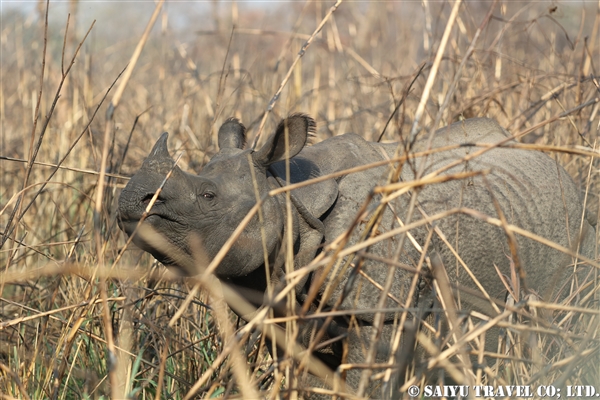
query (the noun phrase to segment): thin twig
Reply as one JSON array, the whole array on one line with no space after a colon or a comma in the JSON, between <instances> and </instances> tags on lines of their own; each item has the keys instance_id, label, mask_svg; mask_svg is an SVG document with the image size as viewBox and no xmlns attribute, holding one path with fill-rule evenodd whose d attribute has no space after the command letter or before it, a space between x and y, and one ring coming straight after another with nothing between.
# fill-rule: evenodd
<instances>
[{"instance_id":1,"label":"thin twig","mask_svg":"<svg viewBox=\"0 0 600 400\"><path fill-rule=\"evenodd\" d=\"M34 161L34 165L56 168L63 170L71 171L91 175L99 175L99 172L97 171L74 167L66 166L50 163L38 161ZM29 161L27 160L5 156L0 156L0 160L22 163L28 163ZM126 181L130 179L130 177L112 173L106 173L106 176Z\"/></svg>"},{"instance_id":2,"label":"thin twig","mask_svg":"<svg viewBox=\"0 0 600 400\"><path fill-rule=\"evenodd\" d=\"M380 142L384 135L389 124L393 119L395 115L400 107L404 102L410 92L413 85L416 80L420 75L424 68L427 63L422 63L419 68L417 72L404 92L403 96L394 109L392 113L388 119L377 140L377 142Z\"/></svg>"},{"instance_id":3,"label":"thin twig","mask_svg":"<svg viewBox=\"0 0 600 400\"><path fill-rule=\"evenodd\" d=\"M442 57L445 51L446 45L452 29L462 0L456 0L449 18L437 52L420 101L416 111L415 116L410 134L409 143L413 142L419 130L419 124L427 102L437 74Z\"/></svg>"},{"instance_id":4,"label":"thin twig","mask_svg":"<svg viewBox=\"0 0 600 400\"><path fill-rule=\"evenodd\" d=\"M43 86L46 60L47 38L49 0L47 0L44 23L44 44L42 54L42 61L39 88L35 109L32 129L30 137L28 163L26 167L24 181L23 179L22 189L28 185L28 182L36 155L36 151L34 149L34 140L36 132L43 90ZM6 226L1 239L0 240L0 248L2 248L4 244L8 239L14 228L11 228L14 218L18 213L20 215L23 198L24 197L20 196L16 206L11 213L5 226ZM39 149L44 132L42 129L37 148ZM7 269L11 262L12 257L9 256L7 261L6 268ZM18 217L17 221L21 219Z\"/></svg>"},{"instance_id":5,"label":"thin twig","mask_svg":"<svg viewBox=\"0 0 600 400\"><path fill-rule=\"evenodd\" d=\"M271 99L267 107L260 124L252 146L255 149L269 114L272 110L282 91L289 79L294 69L298 62L304 55L316 36L321 30L326 22L337 9L343 0L337 0L335 4L331 7L326 15L310 37L302 47L293 62L275 94Z\"/></svg>"},{"instance_id":6,"label":"thin twig","mask_svg":"<svg viewBox=\"0 0 600 400\"><path fill-rule=\"evenodd\" d=\"M62 76L52 104L44 122L35 150L30 153L29 162L23 187L26 187L29 175L36 158L44 136L59 99L63 85L74 63L79 51L95 24L95 19L86 33L86 34L78 46L64 75ZM1 249L16 227L16 224L12 224L14 215L19 214L17 221L21 220L42 191L45 186L43 185L35 195L28 205L21 211L21 198L9 218L5 230L0 239L0 247ZM62 164L72 149L92 122L93 118L106 97L104 97L95 112L91 119L82 133L72 145L65 156L61 160L58 165ZM49 181L58 169L57 167L51 174L47 181ZM7 266L8 266L12 257L9 256ZM37 111L36 118L34 125L37 124ZM112 88L112 84L106 93Z\"/></svg>"}]
</instances>

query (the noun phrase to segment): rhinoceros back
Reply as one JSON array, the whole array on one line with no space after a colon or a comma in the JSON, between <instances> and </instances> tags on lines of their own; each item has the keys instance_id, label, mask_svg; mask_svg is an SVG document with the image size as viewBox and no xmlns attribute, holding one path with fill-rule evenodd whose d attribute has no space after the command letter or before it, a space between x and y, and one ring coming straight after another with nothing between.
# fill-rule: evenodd
<instances>
[{"instance_id":1,"label":"rhinoceros back","mask_svg":"<svg viewBox=\"0 0 600 400\"><path fill-rule=\"evenodd\" d=\"M554 160L543 152L504 148L496 148L457 165L444 173L449 174L470 171L490 171L488 175L426 186L418 196L419 204L430 215L454 208L464 207L476 210L488 216L500 218L493 201L496 200L507 222L564 247L576 250L579 241L583 212L580 191L568 173ZM439 228L492 298L503 300L506 291L499 279L495 264L505 276L510 276L510 264L513 260L506 235L503 229L463 214L440 220ZM566 266L573 261L569 256L544 244L517 234L517 253L520 264L527 276L525 282L528 288L546 300L552 300L557 294L553 289L559 289L568 271ZM453 144L476 143L497 143L506 139L510 135L494 121L487 119L475 119L458 122L435 132L432 148L437 148ZM475 286L448 246L442 243L438 236L434 235L435 248L441 255L451 280L462 285ZM426 161L426 174L481 150L481 147L462 147L457 149L432 155ZM594 229L584 220L579 252L588 257L593 257ZM475 305L486 304L476 298L465 298L466 302ZM417 144L415 151L424 150L426 139ZM405 169L404 180L413 178L410 169Z\"/></svg>"},{"instance_id":2,"label":"rhinoceros back","mask_svg":"<svg viewBox=\"0 0 600 400\"><path fill-rule=\"evenodd\" d=\"M556 161L542 152L505 148L494 148L470 160L461 162L441 174L453 174L470 171L490 171L485 175L427 185L412 193L401 196L389 204L374 235L381 234L408 222L407 212L410 196L417 195L416 207L410 220L417 220L460 207L475 210L490 217L499 218L494 199L508 222L564 247L576 249L580 237L579 232L583 211L580 193L572 179ZM510 276L510 265L513 261L506 234L503 229L462 213L456 213L436 221L436 226L492 298L503 301L506 290L499 277L495 265L505 276ZM356 135L346 134L305 149L298 155L314 160L323 175L394 157L398 144L381 144L368 142ZM343 176L337 179L338 196L334 206L324 217L325 239L329 243L347 230L374 186L385 184L390 168L383 166ZM566 266L572 262L571 257L536 241L516 234L518 263L526 271L526 287L548 301L555 296L549 289L559 289L555 283L563 283L568 270ZM434 132L431 148L473 143L499 143L510 135L494 121L482 118L458 122ZM377 307L380 291L371 280L384 285L390 266L367 259L361 268L370 279L359 276L342 304L345 309L367 309ZM401 180L410 182L424 161L424 176L480 150L481 147L466 146L429 155L403 165ZM475 284L446 243L434 232L429 252L434 251L440 255L452 283L477 289ZM397 261L415 267L421 255L417 247L424 245L430 224L409 232L420 246L415 246L412 240L406 240ZM391 296L404 301L413 275L400 268L395 268ZM368 252L381 257L392 259L396 256L400 239L398 235L369 247ZM459 306L489 312L491 307L482 297L462 293ZM594 229L585 222L579 252L588 257L593 255ZM349 245L357 243L361 237L367 217L353 231ZM342 283L336 287L327 304L334 305L344 288ZM428 138L423 138L416 143L412 151L417 152L427 149ZM364 314L358 317L370 322L373 314ZM388 307L398 306L392 300L388 300ZM348 270L342 282L348 278ZM394 318L391 312L386 318Z\"/></svg>"}]
</instances>

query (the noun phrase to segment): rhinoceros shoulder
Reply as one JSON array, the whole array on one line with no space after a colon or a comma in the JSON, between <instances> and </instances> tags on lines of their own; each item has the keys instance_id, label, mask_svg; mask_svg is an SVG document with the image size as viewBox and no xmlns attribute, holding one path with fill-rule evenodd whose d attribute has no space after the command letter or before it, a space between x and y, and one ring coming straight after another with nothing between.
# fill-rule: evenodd
<instances>
[{"instance_id":1,"label":"rhinoceros shoulder","mask_svg":"<svg viewBox=\"0 0 600 400\"><path fill-rule=\"evenodd\" d=\"M307 146L295 157L290 162L290 176L291 184L338 172L362 165L381 160L383 155L373 145L357 134L351 133L346 133L328 139L311 146ZM314 216L320 217L332 207L339 195L340 183L344 178L342 175L331 179L297 189L293 191L296 196ZM279 162L271 166L280 178L285 179L285 162Z\"/></svg>"},{"instance_id":2,"label":"rhinoceros shoulder","mask_svg":"<svg viewBox=\"0 0 600 400\"><path fill-rule=\"evenodd\" d=\"M324 181L312 184L295 189L292 192L295 196L306 208L314 217L319 218L334 204L338 194L338 185L335 179L329 179ZM301 156L297 156L290 160L290 183L293 184L306 181L323 175L320 169L316 163L309 159ZM284 161L273 164L270 168L282 181L286 181L286 164Z\"/></svg>"}]
</instances>

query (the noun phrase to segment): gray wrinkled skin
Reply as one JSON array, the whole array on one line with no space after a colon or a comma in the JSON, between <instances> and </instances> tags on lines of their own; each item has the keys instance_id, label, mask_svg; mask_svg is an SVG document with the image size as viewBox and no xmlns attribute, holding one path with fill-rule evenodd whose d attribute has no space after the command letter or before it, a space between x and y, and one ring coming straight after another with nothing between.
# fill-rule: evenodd
<instances>
[{"instance_id":1,"label":"gray wrinkled skin","mask_svg":"<svg viewBox=\"0 0 600 400\"><path fill-rule=\"evenodd\" d=\"M184 253L192 255L187 239L192 233L199 238L208 257L213 258L237 226L257 202L248 157L256 173L256 184L261 195L280 186L273 174L285 180L284 132L289 131L290 181L293 183L394 157L397 145L368 142L356 134L341 135L311 146L305 146L307 137L315 128L314 121L305 115L296 114L283 121L264 146L257 150L243 149L245 128L236 119L230 119L220 128L219 150L199 175L188 174L176 167L146 221ZM579 231L583 211L580 193L572 179L561 166L542 152L496 148L470 161L461 163L443 174L490 170L485 180L480 176L428 185L418 192L417 205L411 221L458 207L474 209L490 217L499 217L493 202L494 198L508 222L568 248L575 249L579 241L581 255L593 258L595 249L595 229L584 219L581 237ZM308 265L323 245L331 242L346 231L374 187L386 183L390 167L382 166L293 190L293 227L286 227L285 195L268 198L263 207L267 249L274 282L282 280L285 248L283 239L288 229L292 230L296 268ZM507 291L498 276L494 265L509 278L511 252L504 230L464 214L454 214L435 223L493 299L504 301ZM128 235L133 232L149 200L174 165L166 146L167 135L163 134L142 166L123 191L119 200L119 225ZM566 267L574 261L563 253L516 234L519 261L526 273L526 288L547 300L555 299L572 270ZM217 277L263 293L266 287L263 250L259 221L256 215L216 270ZM458 122L435 132L432 148L468 143L497 143L510 135L493 120L481 118ZM342 309L368 309L377 307L381 290L359 274L341 304ZM451 283L475 289L475 285L447 246L434 233L429 251L440 256ZM363 362L374 315L369 313L356 316L363 327L360 334L351 331L347 362ZM381 234L399 227L398 219L405 222L410 196L406 194L392 201L386 209L376 234ZM428 156L425 175L480 149L466 146ZM390 294L404 303L413 274L396 267ZM462 291L456 300L460 308L495 315L488 301ZM368 253L393 260L400 239L399 235L368 247ZM361 269L380 285L384 285L390 266L367 259ZM409 240L405 240L398 262L415 267L421 255ZM341 361L341 346L334 344L320 351L320 356L335 369ZM173 260L139 239L134 238L135 243L164 263L175 266ZM316 274L312 274L296 288L297 303L302 304ZM347 275L322 306L331 307L341 298ZM430 224L410 231L420 246L424 245ZM410 181L420 161L405 164L400 181ZM347 320L339 317L328 333L331 338L344 331ZM358 241L368 216L353 230L348 247ZM388 312L383 337L391 337L395 315ZM347 377L348 386L357 387L360 372L349 372ZM414 151L426 150L426 140L415 143ZM378 351L377 361L387 360L388 354ZM388 297L386 307L401 307ZM301 340L307 346L311 340L307 333ZM372 206L381 198L375 196Z\"/></svg>"}]
</instances>

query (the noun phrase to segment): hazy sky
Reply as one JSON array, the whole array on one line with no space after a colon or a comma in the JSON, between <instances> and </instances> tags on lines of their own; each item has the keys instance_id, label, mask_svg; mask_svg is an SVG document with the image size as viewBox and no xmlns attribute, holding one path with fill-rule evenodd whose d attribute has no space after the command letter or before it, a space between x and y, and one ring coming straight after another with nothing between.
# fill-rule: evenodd
<instances>
[{"instance_id":1,"label":"hazy sky","mask_svg":"<svg viewBox=\"0 0 600 400\"><path fill-rule=\"evenodd\" d=\"M137 31L145 26L155 7L155 0L79 0L76 17L71 19L71 24L75 23L80 34L88 28L94 19L96 22L96 30L102 31L115 29L123 32L133 29ZM213 16L215 4L221 17L229 17L232 1L194 0L168 0L162 8L167 14L170 28L176 31L185 31L189 32L214 29ZM285 1L236 1L240 16L248 13L261 14L257 19L273 24L273 20L268 18L271 13L286 3ZM40 1L24 0L0 0L0 12L4 13L11 10L19 10L29 19L34 19L38 17L37 7ZM71 5L69 0L51 0L50 4L49 19L51 25L56 24L64 26Z\"/></svg>"}]
</instances>

